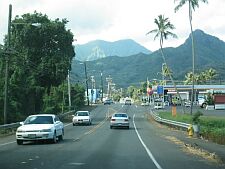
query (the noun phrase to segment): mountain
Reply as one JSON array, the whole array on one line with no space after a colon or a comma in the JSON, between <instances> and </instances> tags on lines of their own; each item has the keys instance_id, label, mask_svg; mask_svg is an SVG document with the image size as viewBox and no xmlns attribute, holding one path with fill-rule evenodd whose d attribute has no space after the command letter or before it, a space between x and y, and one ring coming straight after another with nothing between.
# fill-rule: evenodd
<instances>
[{"instance_id":1,"label":"mountain","mask_svg":"<svg viewBox=\"0 0 225 169\"><path fill-rule=\"evenodd\" d=\"M140 53L144 53L149 54L152 52L150 51L136 42L130 39L124 39L126 40L121 40L113 42L109 42L101 40L97 40L81 45L76 45L75 48L76 55L76 59L82 61L90 61L98 59L107 57L108 56L119 56L121 57L128 56Z\"/></svg>"},{"instance_id":2,"label":"mountain","mask_svg":"<svg viewBox=\"0 0 225 169\"><path fill-rule=\"evenodd\" d=\"M104 73L103 74L104 84L106 85L105 79L110 75L117 87L127 87L131 85L140 85L140 82L146 81L147 77L150 79L162 79L161 70L163 61L159 50L149 54L141 53L125 57L114 56L86 62L87 64L87 68L88 76L94 75L96 79L96 84L98 87L100 80L100 72ZM218 74L217 79L220 80L225 79L225 42L216 37L207 34L200 30L195 30L194 32L196 65L195 66L196 73L203 71L209 68L214 68ZM184 80L185 74L192 71L192 58L191 37L189 36L185 42L181 45L175 48L170 47L168 48L164 48L165 57L169 66L173 73L175 80ZM83 81L84 77L84 67L82 68L79 61L74 61L72 67L72 73L74 77L74 80L78 80Z\"/></svg>"}]
</instances>

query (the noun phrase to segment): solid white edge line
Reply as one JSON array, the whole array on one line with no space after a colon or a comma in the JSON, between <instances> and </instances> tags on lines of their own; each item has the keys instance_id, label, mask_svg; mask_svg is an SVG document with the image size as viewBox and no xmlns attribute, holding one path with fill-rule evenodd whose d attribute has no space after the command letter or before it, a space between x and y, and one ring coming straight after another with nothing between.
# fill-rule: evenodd
<instances>
[{"instance_id":1,"label":"solid white edge line","mask_svg":"<svg viewBox=\"0 0 225 169\"><path fill-rule=\"evenodd\" d=\"M11 142L0 144L0 146L3 146L14 143L17 141L13 141Z\"/></svg>"},{"instance_id":2,"label":"solid white edge line","mask_svg":"<svg viewBox=\"0 0 225 169\"><path fill-rule=\"evenodd\" d=\"M69 123L65 125L63 126L66 127L72 124L73 123Z\"/></svg>"},{"instance_id":3,"label":"solid white edge line","mask_svg":"<svg viewBox=\"0 0 225 169\"><path fill-rule=\"evenodd\" d=\"M133 124L137 135L139 139L146 151L148 155L151 159L157 168L158 169L162 169L162 168L156 160L153 155L144 142L141 137L138 131L137 130L134 120L135 114L133 116Z\"/></svg>"}]
</instances>

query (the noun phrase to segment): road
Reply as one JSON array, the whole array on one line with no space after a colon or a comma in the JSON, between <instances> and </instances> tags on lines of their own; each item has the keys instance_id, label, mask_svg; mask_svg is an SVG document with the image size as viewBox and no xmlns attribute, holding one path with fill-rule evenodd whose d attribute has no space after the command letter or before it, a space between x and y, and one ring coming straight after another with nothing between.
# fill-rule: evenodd
<instances>
[{"instance_id":1,"label":"road","mask_svg":"<svg viewBox=\"0 0 225 169\"><path fill-rule=\"evenodd\" d=\"M91 112L93 119L93 125L89 126L72 126L72 124L66 124L64 140L55 144L39 142L34 143L30 142L23 145L17 145L15 141L15 136L1 138L0 143L0 165L1 169L126 169L182 169L198 169L202 168L207 169L220 169L225 167L217 163L185 151L180 144L175 143L175 137L177 131L170 130L165 127L162 127L150 119L149 120L148 109L144 107L132 105L130 106L126 106L118 104L114 104L112 105L100 105ZM130 122L130 129L110 129L107 117L111 114L118 111L125 112L131 117Z\"/></svg>"}]
</instances>

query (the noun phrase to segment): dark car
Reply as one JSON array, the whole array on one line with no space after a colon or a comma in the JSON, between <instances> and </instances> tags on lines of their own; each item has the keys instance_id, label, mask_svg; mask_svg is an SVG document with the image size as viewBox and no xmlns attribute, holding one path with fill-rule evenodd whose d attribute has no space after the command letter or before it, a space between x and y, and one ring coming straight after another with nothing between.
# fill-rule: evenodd
<instances>
[{"instance_id":1,"label":"dark car","mask_svg":"<svg viewBox=\"0 0 225 169\"><path fill-rule=\"evenodd\" d=\"M104 102L104 105L109 105L113 103L114 102L110 99L106 99Z\"/></svg>"}]
</instances>

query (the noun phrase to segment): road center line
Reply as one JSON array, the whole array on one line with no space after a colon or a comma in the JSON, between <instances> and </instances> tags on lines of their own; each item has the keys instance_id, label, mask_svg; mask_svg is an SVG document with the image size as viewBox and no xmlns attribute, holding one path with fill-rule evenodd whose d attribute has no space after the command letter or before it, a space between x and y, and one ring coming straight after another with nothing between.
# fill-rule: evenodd
<instances>
[{"instance_id":1,"label":"road center line","mask_svg":"<svg viewBox=\"0 0 225 169\"><path fill-rule=\"evenodd\" d=\"M134 121L135 115L134 113L133 118L133 124L137 135L139 139L146 151L148 155L151 159L157 168L158 169L162 169L162 168L156 160L153 155L144 142L141 137L137 129Z\"/></svg>"}]
</instances>

